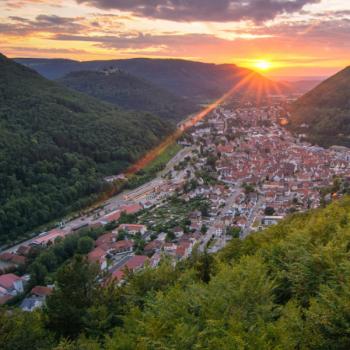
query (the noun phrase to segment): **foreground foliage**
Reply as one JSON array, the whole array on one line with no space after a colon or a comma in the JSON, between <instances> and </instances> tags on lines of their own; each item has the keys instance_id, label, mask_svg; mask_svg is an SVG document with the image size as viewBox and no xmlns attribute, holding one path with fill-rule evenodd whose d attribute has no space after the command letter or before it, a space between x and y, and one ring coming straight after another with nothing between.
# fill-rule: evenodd
<instances>
[{"instance_id":1,"label":"foreground foliage","mask_svg":"<svg viewBox=\"0 0 350 350\"><path fill-rule=\"evenodd\" d=\"M16 312L9 314L3 312L0 318L0 341L4 349L91 349L123 350L128 349L285 349L345 350L350 348L349 322L350 318L349 298L350 294L350 197L324 208L304 214L296 214L279 224L263 232L251 235L246 240L233 239L229 245L214 258L196 253L188 261L180 263L175 267L165 261L157 270L148 269L136 275L130 274L128 283L120 287L110 285L103 288L96 286L95 272L85 265L84 259L76 258L57 274L57 290L48 302L46 310L31 314ZM69 322L71 308L79 308L79 312L74 312L74 328L56 327L52 321L58 318L62 325ZM30 342L21 336L22 332L30 332ZM78 297L80 301L76 305L71 302ZM60 305L67 305L63 312ZM83 295L81 286L85 286Z\"/></svg>"}]
</instances>

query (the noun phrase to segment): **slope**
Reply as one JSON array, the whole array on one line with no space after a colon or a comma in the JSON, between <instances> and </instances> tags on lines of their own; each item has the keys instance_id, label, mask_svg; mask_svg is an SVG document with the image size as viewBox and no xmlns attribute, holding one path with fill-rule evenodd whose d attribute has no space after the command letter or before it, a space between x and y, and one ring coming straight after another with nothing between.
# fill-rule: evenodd
<instances>
[{"instance_id":1,"label":"slope","mask_svg":"<svg viewBox=\"0 0 350 350\"><path fill-rule=\"evenodd\" d=\"M104 188L103 175L117 173L141 156L147 150L154 146L172 130L172 126L149 114L121 111L112 106L85 95L73 91L45 79L35 72L0 55L0 237L1 241L12 240L22 233L30 229L64 214L72 208L78 209L85 204L84 197L90 197Z\"/></svg>"},{"instance_id":2,"label":"slope","mask_svg":"<svg viewBox=\"0 0 350 350\"><path fill-rule=\"evenodd\" d=\"M330 146L334 144L350 146L350 67L348 67L323 82L296 101L292 107L292 117L291 115L292 127L296 130L306 132L310 140L325 146Z\"/></svg>"},{"instance_id":3,"label":"slope","mask_svg":"<svg viewBox=\"0 0 350 350\"><path fill-rule=\"evenodd\" d=\"M55 276L59 286L48 299L46 309L31 313L17 311L9 312L0 310L0 340L4 350L19 349L103 349L107 350L136 349L224 349L295 350L299 349L318 350L347 350L350 344L349 324L350 266L350 222L349 218L350 201L348 197L325 208L302 214L295 214L275 226L252 235L243 240L235 238L216 256L194 254L189 260L173 264L166 260L156 269L148 268L135 274L129 273L127 284L96 286L96 271L78 256L59 270ZM64 330L69 331L74 343L58 342L65 335Z\"/></svg>"},{"instance_id":4,"label":"slope","mask_svg":"<svg viewBox=\"0 0 350 350\"><path fill-rule=\"evenodd\" d=\"M144 80L135 77L118 69L114 70L106 70L102 71L83 71L73 72L58 80L58 82L68 87L90 95L97 98L116 105L124 109L132 110L147 111L159 116L170 121L180 121L196 110L196 106L185 99L176 96Z\"/></svg>"},{"instance_id":5,"label":"slope","mask_svg":"<svg viewBox=\"0 0 350 350\"><path fill-rule=\"evenodd\" d=\"M70 72L80 70L100 70L104 69L117 68L129 73L136 77L144 79L178 96L186 97L194 102L204 103L221 96L229 90L236 86L237 88L237 93L251 93L263 95L267 93L278 93L286 89L285 85L276 83L251 70L239 67L232 64L223 64L219 65L199 62L175 59L148 59L142 58L118 60L100 61L89 61L83 62L60 60L26 59L22 58L16 60L36 70L40 73L50 78L58 78Z\"/></svg>"}]
</instances>

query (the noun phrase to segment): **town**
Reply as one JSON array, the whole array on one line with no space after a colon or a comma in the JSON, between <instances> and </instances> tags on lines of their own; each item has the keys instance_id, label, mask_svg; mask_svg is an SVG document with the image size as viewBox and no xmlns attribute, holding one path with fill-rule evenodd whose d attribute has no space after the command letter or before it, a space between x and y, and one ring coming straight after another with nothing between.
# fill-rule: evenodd
<instances>
[{"instance_id":1,"label":"town","mask_svg":"<svg viewBox=\"0 0 350 350\"><path fill-rule=\"evenodd\" d=\"M154 268L159 265L162 259L170 259L173 263L188 258L194 250L210 253L215 253L224 247L228 241L234 238L244 238L252 232L258 232L267 226L275 224L291 213L317 208L336 194L331 191L338 179L346 179L350 174L350 150L343 147L332 147L328 149L309 144L302 135L293 135L285 126L288 122L288 116L283 106L277 102L266 106L256 106L248 102L238 107L226 102L220 105L205 118L186 131L178 142L183 148L153 180L133 190L126 191L112 198L91 213L65 223L28 241L0 253L0 266L5 273L0 276L0 304L4 304L16 296L21 295L32 277L28 272L20 275L13 272L23 271L33 249L44 250L77 234L80 242L85 239L85 248L81 250L91 263L97 263L110 279L120 284L125 282L129 272L136 272L145 267ZM54 287L50 284L33 286L19 306L24 310L30 311L41 306ZM99 232L93 239L89 236L79 237L80 232L88 232L90 229Z\"/></svg>"}]
</instances>

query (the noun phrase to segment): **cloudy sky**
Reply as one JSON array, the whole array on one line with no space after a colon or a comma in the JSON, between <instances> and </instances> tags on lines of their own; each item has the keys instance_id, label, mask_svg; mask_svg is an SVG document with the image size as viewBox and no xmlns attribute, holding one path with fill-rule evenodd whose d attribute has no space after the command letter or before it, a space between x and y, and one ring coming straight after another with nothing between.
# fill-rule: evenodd
<instances>
[{"instance_id":1,"label":"cloudy sky","mask_svg":"<svg viewBox=\"0 0 350 350\"><path fill-rule=\"evenodd\" d=\"M256 68L257 62L266 61L271 63L270 75L291 76L327 76L350 64L350 0L344 0L0 0L0 51L11 57L59 57L83 60L140 57L182 58L217 63L233 63L247 67Z\"/></svg>"}]
</instances>

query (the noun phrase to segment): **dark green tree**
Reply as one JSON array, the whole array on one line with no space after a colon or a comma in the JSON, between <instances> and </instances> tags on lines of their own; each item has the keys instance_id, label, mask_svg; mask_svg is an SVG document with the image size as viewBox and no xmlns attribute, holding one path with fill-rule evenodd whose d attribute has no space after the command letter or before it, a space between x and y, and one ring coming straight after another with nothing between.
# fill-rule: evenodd
<instances>
[{"instance_id":1,"label":"dark green tree","mask_svg":"<svg viewBox=\"0 0 350 350\"><path fill-rule=\"evenodd\" d=\"M83 256L76 256L73 261L60 268L57 272L57 277L56 286L52 295L48 298L45 312L47 316L49 329L53 330L57 336L67 337L73 339L77 337L84 328L84 317L86 316L88 308L92 306L100 287L98 281L99 269L97 264L90 264Z\"/></svg>"}]
</instances>

